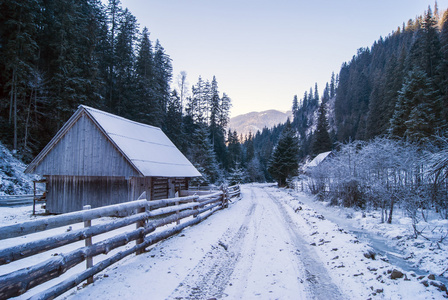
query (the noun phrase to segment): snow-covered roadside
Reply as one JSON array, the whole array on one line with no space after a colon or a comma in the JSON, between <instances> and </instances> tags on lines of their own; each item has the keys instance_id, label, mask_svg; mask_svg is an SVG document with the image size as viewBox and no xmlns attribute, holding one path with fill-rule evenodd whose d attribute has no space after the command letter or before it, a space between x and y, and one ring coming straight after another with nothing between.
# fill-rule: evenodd
<instances>
[{"instance_id":1,"label":"snow-covered roadside","mask_svg":"<svg viewBox=\"0 0 448 300\"><path fill-rule=\"evenodd\" d=\"M446 242L437 249L431 245L431 241L412 240L408 236L411 232L407 218L403 218L393 226L385 224L380 224L378 215L373 212L364 214L360 211L336 207L330 207L321 202L316 201L308 195L289 190L269 188L269 192L289 206L289 213L299 215L303 218L293 218L301 228L307 228L310 232L308 239L309 243L315 246L317 251L332 271L330 273L348 293L359 282L371 287L372 292L369 296L382 295L387 298L399 299L408 297L414 299L426 299L430 297L448 297L447 293L439 290L446 288L432 276L448 266L446 262L448 255ZM417 265L420 269L428 270L425 276L399 267L375 249L371 249L372 241L369 237L374 238L377 233L391 240L390 248L385 249L398 257L402 254L393 253L393 246L398 246L405 253L417 253L422 258ZM405 274L401 279L391 280L391 272L395 269ZM433 224L438 224L440 230L446 232L448 228L445 222L435 220ZM369 253L375 254L375 259L368 258ZM401 238L408 243L400 243ZM417 255L409 256L409 260ZM351 230L357 235L350 233Z\"/></svg>"},{"instance_id":2,"label":"snow-covered roadside","mask_svg":"<svg viewBox=\"0 0 448 300\"><path fill-rule=\"evenodd\" d=\"M242 186L243 198L226 209L219 211L200 224L186 229L179 234L155 245L142 255L127 257L98 275L94 284L72 290L58 298L65 299L179 299L211 298L306 299L332 299L332 292L341 291L340 299L443 299L445 294L429 283L436 282L426 278L420 280L407 271L402 278L392 280L388 271L401 269L385 261L378 254L375 259L364 257L371 249L368 244L351 234L345 226L329 220L331 209L314 202L309 196L292 191L254 184ZM29 219L29 213L25 212L9 221L13 223L21 219ZM350 221L341 210L342 219ZM428 283L428 287L421 284L425 279Z\"/></svg>"},{"instance_id":3,"label":"snow-covered roadside","mask_svg":"<svg viewBox=\"0 0 448 300\"><path fill-rule=\"evenodd\" d=\"M440 216L432 211L428 212L427 221L422 220L416 225L418 230L422 230L422 234L415 238L411 219L402 211L398 208L395 211L392 224L381 223L381 212L377 210L365 211L348 208L330 206L328 202L315 201L315 198L303 193L287 190L293 203L302 202L325 215L325 217L335 223L349 231L359 233L360 239L382 241L389 249L385 249L394 255L407 261L411 268L419 269L427 273L443 276L448 283L448 220L441 219Z\"/></svg>"}]
</instances>

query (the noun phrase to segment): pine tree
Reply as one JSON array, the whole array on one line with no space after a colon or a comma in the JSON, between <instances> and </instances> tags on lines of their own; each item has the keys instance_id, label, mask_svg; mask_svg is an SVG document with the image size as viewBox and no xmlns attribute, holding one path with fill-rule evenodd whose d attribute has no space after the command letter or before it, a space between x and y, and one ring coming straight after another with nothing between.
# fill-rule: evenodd
<instances>
[{"instance_id":1,"label":"pine tree","mask_svg":"<svg viewBox=\"0 0 448 300\"><path fill-rule=\"evenodd\" d=\"M172 69L171 58L166 54L164 49L157 39L154 49L154 63L153 96L153 100L156 104L157 110L157 118L154 122L156 126L161 126L166 119L166 109L168 101L170 94L170 85L172 78Z\"/></svg>"},{"instance_id":2,"label":"pine tree","mask_svg":"<svg viewBox=\"0 0 448 300\"><path fill-rule=\"evenodd\" d=\"M225 93L224 92L221 98L220 112L218 120L219 126L219 127L224 128L222 129L227 128L230 118L230 110L232 106L231 102L231 98Z\"/></svg>"},{"instance_id":3,"label":"pine tree","mask_svg":"<svg viewBox=\"0 0 448 300\"><path fill-rule=\"evenodd\" d=\"M31 91L31 89L28 83L33 80L34 75L37 68L36 63L38 49L38 45L36 41L36 36L41 16L40 12L41 8L38 2L32 1L14 1L0 2L0 34L1 38L0 47L0 62L1 80L3 87L9 91L9 108L8 125L13 133L13 149L18 150L19 120L19 111L24 109L27 106L25 100Z\"/></svg>"},{"instance_id":4,"label":"pine tree","mask_svg":"<svg viewBox=\"0 0 448 300\"><path fill-rule=\"evenodd\" d=\"M210 88L210 111L209 124L211 128L217 128L219 125L219 117L221 108L220 104L221 100L219 96L218 86L217 81L215 76L213 76L213 79ZM224 130L224 128L221 129Z\"/></svg>"},{"instance_id":5,"label":"pine tree","mask_svg":"<svg viewBox=\"0 0 448 300\"><path fill-rule=\"evenodd\" d=\"M116 41L115 56L117 60L115 68L116 72L116 79L114 101L115 106L111 107L114 112L125 117L132 119L134 118L133 112L131 108L135 100L136 80L136 75L134 71L136 59L134 48L137 37L137 19L125 8L119 27Z\"/></svg>"},{"instance_id":6,"label":"pine tree","mask_svg":"<svg viewBox=\"0 0 448 300\"><path fill-rule=\"evenodd\" d=\"M327 103L330 99L330 90L328 82L327 82L323 92L322 101L323 103Z\"/></svg>"},{"instance_id":7,"label":"pine tree","mask_svg":"<svg viewBox=\"0 0 448 300\"><path fill-rule=\"evenodd\" d=\"M330 84L330 98L333 98L335 96L336 86L335 80L335 76L334 72L332 72Z\"/></svg>"},{"instance_id":8,"label":"pine tree","mask_svg":"<svg viewBox=\"0 0 448 300\"><path fill-rule=\"evenodd\" d=\"M185 100L188 94L188 90L187 73L186 71L181 71L179 75L177 77L177 83L180 96L181 105L182 107L182 111L184 111Z\"/></svg>"},{"instance_id":9,"label":"pine tree","mask_svg":"<svg viewBox=\"0 0 448 300\"><path fill-rule=\"evenodd\" d=\"M448 10L446 10L443 16L441 23L441 31L440 35L441 49L441 63L439 64L438 73L441 76L440 81L440 90L442 94L443 99L443 103L442 108L443 106L442 120L444 120L444 125L446 129L448 125L448 81Z\"/></svg>"},{"instance_id":10,"label":"pine tree","mask_svg":"<svg viewBox=\"0 0 448 300\"><path fill-rule=\"evenodd\" d=\"M170 122L165 122L163 129L164 132L176 146L177 148L181 149L185 149L186 147L185 143L183 126L182 109L181 104L180 97L177 92L177 90L173 90L169 99L167 107L167 119Z\"/></svg>"},{"instance_id":11,"label":"pine tree","mask_svg":"<svg viewBox=\"0 0 448 300\"><path fill-rule=\"evenodd\" d=\"M246 148L245 155L245 160L246 162L250 162L255 156L255 151L254 147L253 136L251 132L249 132L249 134L244 144L245 150Z\"/></svg>"},{"instance_id":12,"label":"pine tree","mask_svg":"<svg viewBox=\"0 0 448 300\"><path fill-rule=\"evenodd\" d=\"M332 148L332 143L328 131L328 122L326 116L326 111L325 104L322 102L318 110L318 114L317 127L314 133L314 138L312 144L312 154L317 155L324 152L330 151Z\"/></svg>"},{"instance_id":13,"label":"pine tree","mask_svg":"<svg viewBox=\"0 0 448 300\"><path fill-rule=\"evenodd\" d=\"M293 116L295 116L299 108L298 100L297 95L294 95L292 107L292 112Z\"/></svg>"},{"instance_id":14,"label":"pine tree","mask_svg":"<svg viewBox=\"0 0 448 300\"><path fill-rule=\"evenodd\" d=\"M407 61L407 71L412 71L416 66L427 73L427 76L431 78L436 75L436 68L440 61L440 42L437 30L436 21L432 14L431 8L429 7L424 18L421 20L417 20L416 25L418 29L416 31L414 40Z\"/></svg>"},{"instance_id":15,"label":"pine tree","mask_svg":"<svg viewBox=\"0 0 448 300\"><path fill-rule=\"evenodd\" d=\"M148 124L156 124L158 117L156 116L157 112L157 105L152 96L154 93L153 87L154 73L154 67L152 47L148 30L145 26L143 30L138 48L138 54L136 64L137 89L135 92L135 100L132 104L132 112L134 120Z\"/></svg>"},{"instance_id":16,"label":"pine tree","mask_svg":"<svg viewBox=\"0 0 448 300\"><path fill-rule=\"evenodd\" d=\"M194 133L192 146L189 150L188 156L190 160L203 176L203 180L205 180L205 183L213 183L217 181L219 176L219 168L217 163L215 154L211 143L209 138L209 134L206 126L203 124L198 126L198 127Z\"/></svg>"},{"instance_id":17,"label":"pine tree","mask_svg":"<svg viewBox=\"0 0 448 300\"><path fill-rule=\"evenodd\" d=\"M40 52L40 59L39 64L44 67L43 71L52 80L48 80L48 96L51 100L52 106L57 107L57 113L53 119L56 123L56 128L60 127L76 109L79 104L84 103L90 104L91 95L90 85L95 86L87 77L97 73L97 69L92 52L96 45L95 33L91 33L90 28L91 24L90 13L85 13L89 6L85 1L69 1L44 1L43 20L39 36Z\"/></svg>"},{"instance_id":18,"label":"pine tree","mask_svg":"<svg viewBox=\"0 0 448 300\"><path fill-rule=\"evenodd\" d=\"M298 142L295 131L293 129L289 120L288 119L271 159L269 165L269 172L273 178L277 180L279 187L285 186L288 178L298 175L298 155L299 149Z\"/></svg>"},{"instance_id":19,"label":"pine tree","mask_svg":"<svg viewBox=\"0 0 448 300\"><path fill-rule=\"evenodd\" d=\"M239 164L237 164L234 169L232 167L229 176L229 185L233 185L240 184L245 182L245 175L243 170Z\"/></svg>"},{"instance_id":20,"label":"pine tree","mask_svg":"<svg viewBox=\"0 0 448 300\"><path fill-rule=\"evenodd\" d=\"M228 132L227 142L228 162L228 166L230 169L235 167L242 162L242 154L241 145L239 141L238 135L236 131L231 132L230 128Z\"/></svg>"},{"instance_id":21,"label":"pine tree","mask_svg":"<svg viewBox=\"0 0 448 300\"><path fill-rule=\"evenodd\" d=\"M106 99L106 105L109 111L114 112L117 102L115 98L116 93L116 89L115 84L117 80L116 67L119 59L116 56L117 33L123 13L120 0L109 0L106 11L107 25L107 41L103 41L104 61L104 65L107 70L107 74L105 91Z\"/></svg>"},{"instance_id":22,"label":"pine tree","mask_svg":"<svg viewBox=\"0 0 448 300\"><path fill-rule=\"evenodd\" d=\"M246 168L246 176L248 181L251 182L265 182L266 180L263 170L262 166L258 157L253 157L247 164L245 170Z\"/></svg>"},{"instance_id":23,"label":"pine tree","mask_svg":"<svg viewBox=\"0 0 448 300\"><path fill-rule=\"evenodd\" d=\"M204 101L205 97L205 83L201 76L199 76L197 84L192 87L192 94L189 98L187 103L186 110L187 113L192 119L195 123L206 123L206 115L205 113L206 105Z\"/></svg>"},{"instance_id":24,"label":"pine tree","mask_svg":"<svg viewBox=\"0 0 448 300\"><path fill-rule=\"evenodd\" d=\"M413 142L425 142L432 136L440 123L440 113L442 109L441 98L433 87L432 81L424 70L416 69L409 73L403 84L403 86L399 93L397 104L391 121L390 134L395 137L403 137Z\"/></svg>"}]
</instances>

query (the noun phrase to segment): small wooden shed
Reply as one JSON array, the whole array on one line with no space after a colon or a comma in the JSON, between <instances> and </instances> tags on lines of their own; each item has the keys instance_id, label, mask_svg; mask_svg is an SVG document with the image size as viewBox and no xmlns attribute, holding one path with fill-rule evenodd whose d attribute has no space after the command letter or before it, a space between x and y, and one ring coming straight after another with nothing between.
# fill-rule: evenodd
<instances>
[{"instance_id":1,"label":"small wooden shed","mask_svg":"<svg viewBox=\"0 0 448 300\"><path fill-rule=\"evenodd\" d=\"M65 213L82 209L84 205L89 205L93 208L135 200L143 195L146 199L151 200L174 197L176 193L188 188L189 178L202 176L191 163L176 147L159 128L136 122L102 111L81 105L78 109L43 150L30 164L24 172L42 175L46 180L46 210L50 213Z\"/></svg>"}]
</instances>

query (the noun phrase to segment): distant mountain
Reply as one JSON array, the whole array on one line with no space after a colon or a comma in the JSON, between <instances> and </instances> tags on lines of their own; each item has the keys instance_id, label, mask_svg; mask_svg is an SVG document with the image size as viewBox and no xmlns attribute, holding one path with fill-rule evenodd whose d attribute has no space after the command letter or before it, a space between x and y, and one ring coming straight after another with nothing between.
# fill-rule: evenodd
<instances>
[{"instance_id":1,"label":"distant mountain","mask_svg":"<svg viewBox=\"0 0 448 300\"><path fill-rule=\"evenodd\" d=\"M284 112L273 110L266 110L268 111L256 112L252 112L234 117L230 119L229 127L232 131L236 130L238 134L247 135L250 131L254 135L257 131L261 131L264 127L271 128L281 123L285 123L289 116L291 119L292 111Z\"/></svg>"}]
</instances>

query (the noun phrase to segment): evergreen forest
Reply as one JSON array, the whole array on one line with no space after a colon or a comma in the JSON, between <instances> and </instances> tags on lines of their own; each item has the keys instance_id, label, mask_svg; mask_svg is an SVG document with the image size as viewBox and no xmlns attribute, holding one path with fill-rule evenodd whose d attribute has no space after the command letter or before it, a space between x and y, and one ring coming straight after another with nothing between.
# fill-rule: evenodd
<instances>
[{"instance_id":1,"label":"evergreen forest","mask_svg":"<svg viewBox=\"0 0 448 300\"><path fill-rule=\"evenodd\" d=\"M110 0L105 4L99 0L7 0L0 3L0 140L26 162L30 161L49 141L79 106L83 104L119 115L132 120L160 127L174 143L193 163L204 176L196 184L280 181L284 186L297 172L293 171L282 172L283 168L294 170L320 153L336 149L354 140L367 142L379 137L403 141L423 147L447 136L448 104L448 12L438 12L437 4L421 15L404 23L386 37L380 37L371 47L360 48L350 61L343 63L339 72L331 75L329 82L320 93L317 84L303 93L303 97L292 96L293 119L283 124L244 136L228 129L231 105L231 96L219 91L217 78L198 78L195 84L188 86L187 73L173 74L172 60L159 41L150 40L150 29L139 27L138 20L117 0Z\"/></svg>"}]
</instances>

